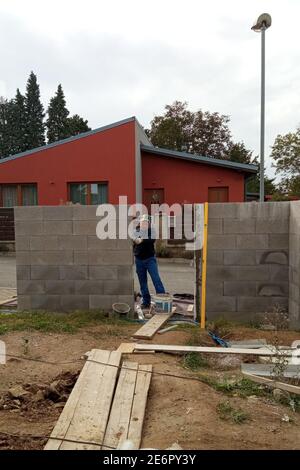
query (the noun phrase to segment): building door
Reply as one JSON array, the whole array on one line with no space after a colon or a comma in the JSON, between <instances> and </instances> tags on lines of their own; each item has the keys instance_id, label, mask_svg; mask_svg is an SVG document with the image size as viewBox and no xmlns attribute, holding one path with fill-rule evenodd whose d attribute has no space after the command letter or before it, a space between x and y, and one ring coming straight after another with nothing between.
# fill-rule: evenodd
<instances>
[{"instance_id":1,"label":"building door","mask_svg":"<svg viewBox=\"0 0 300 470\"><path fill-rule=\"evenodd\" d=\"M229 188L227 187L209 187L208 190L208 202L211 203L219 203L228 202L229 200Z\"/></svg>"},{"instance_id":2,"label":"building door","mask_svg":"<svg viewBox=\"0 0 300 470\"><path fill-rule=\"evenodd\" d=\"M164 191L163 187L158 189L145 189L144 192L144 203L148 210L150 214L151 212L151 204L158 204L160 205L164 203Z\"/></svg>"}]
</instances>

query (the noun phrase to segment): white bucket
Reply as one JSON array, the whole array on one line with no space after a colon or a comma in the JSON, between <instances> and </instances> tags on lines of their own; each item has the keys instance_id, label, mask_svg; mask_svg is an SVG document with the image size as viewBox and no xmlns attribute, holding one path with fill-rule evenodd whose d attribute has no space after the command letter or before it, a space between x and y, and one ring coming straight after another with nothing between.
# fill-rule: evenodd
<instances>
[{"instance_id":1,"label":"white bucket","mask_svg":"<svg viewBox=\"0 0 300 470\"><path fill-rule=\"evenodd\" d=\"M173 297L168 294L157 294L152 296L152 299L155 304L155 311L158 313L171 313L172 311L172 298Z\"/></svg>"}]
</instances>

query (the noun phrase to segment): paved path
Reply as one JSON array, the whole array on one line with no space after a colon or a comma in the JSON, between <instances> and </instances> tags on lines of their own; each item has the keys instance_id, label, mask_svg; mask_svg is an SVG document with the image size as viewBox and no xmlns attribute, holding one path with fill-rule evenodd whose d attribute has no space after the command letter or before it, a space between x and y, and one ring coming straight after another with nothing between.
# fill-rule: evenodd
<instances>
[{"instance_id":1,"label":"paved path","mask_svg":"<svg viewBox=\"0 0 300 470\"><path fill-rule=\"evenodd\" d=\"M167 291L173 294L176 293L189 293L193 294L194 290L194 268L188 264L174 263L170 263L163 260L159 260L159 268L161 277ZM15 257L0 256L0 288L16 288L16 274ZM136 274L135 277L135 290L139 291L139 284ZM149 278L149 287L151 292L154 292L151 280Z\"/></svg>"}]
</instances>

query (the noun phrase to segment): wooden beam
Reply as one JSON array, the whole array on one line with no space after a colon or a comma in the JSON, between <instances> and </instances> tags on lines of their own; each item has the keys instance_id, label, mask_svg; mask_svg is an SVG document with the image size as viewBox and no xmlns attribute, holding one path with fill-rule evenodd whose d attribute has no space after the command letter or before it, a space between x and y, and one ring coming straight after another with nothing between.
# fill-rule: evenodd
<instances>
[{"instance_id":1,"label":"wooden beam","mask_svg":"<svg viewBox=\"0 0 300 470\"><path fill-rule=\"evenodd\" d=\"M294 394L300 395L300 387L293 385L275 381L276 380L269 379L264 377L256 376L257 375L247 373L242 371L242 374L247 378L257 383L264 384L273 388L277 388L288 392Z\"/></svg>"},{"instance_id":2,"label":"wooden beam","mask_svg":"<svg viewBox=\"0 0 300 470\"><path fill-rule=\"evenodd\" d=\"M128 438L133 444L133 449L139 449L140 447L142 436L142 430L145 413L148 394L149 389L151 380L152 372L152 365L139 365L136 384L134 397L131 415L130 423L128 433Z\"/></svg>"},{"instance_id":3,"label":"wooden beam","mask_svg":"<svg viewBox=\"0 0 300 470\"><path fill-rule=\"evenodd\" d=\"M153 337L156 333L168 320L173 314L173 311L172 313L164 314L156 314L145 324L133 335L133 338L146 339L152 339Z\"/></svg>"},{"instance_id":4,"label":"wooden beam","mask_svg":"<svg viewBox=\"0 0 300 470\"><path fill-rule=\"evenodd\" d=\"M138 367L138 363L128 362L130 361L124 361L122 365L110 415L103 443L103 449L108 450L112 448L116 448L124 442L127 438L133 401L137 376Z\"/></svg>"},{"instance_id":5,"label":"wooden beam","mask_svg":"<svg viewBox=\"0 0 300 470\"><path fill-rule=\"evenodd\" d=\"M129 354L134 352L134 349L135 343L121 343L117 350L123 354Z\"/></svg>"},{"instance_id":6,"label":"wooden beam","mask_svg":"<svg viewBox=\"0 0 300 470\"><path fill-rule=\"evenodd\" d=\"M206 353L229 354L243 354L263 356L274 356L278 355L281 357L292 356L295 350L281 350L279 355L277 349L265 348L254 349L236 348L214 347L190 346L181 346L166 345L144 344L135 344L134 351L142 351L153 350L157 352L182 352L186 353L193 352ZM298 355L300 358L300 348Z\"/></svg>"}]
</instances>

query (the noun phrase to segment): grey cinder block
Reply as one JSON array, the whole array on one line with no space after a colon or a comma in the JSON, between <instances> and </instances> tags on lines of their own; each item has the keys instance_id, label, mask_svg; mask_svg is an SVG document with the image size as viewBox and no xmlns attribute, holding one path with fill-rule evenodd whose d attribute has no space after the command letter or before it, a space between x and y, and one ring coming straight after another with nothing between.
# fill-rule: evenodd
<instances>
[{"instance_id":1,"label":"grey cinder block","mask_svg":"<svg viewBox=\"0 0 300 470\"><path fill-rule=\"evenodd\" d=\"M17 265L16 268L16 277L18 281L21 280L30 280L30 265Z\"/></svg>"},{"instance_id":2,"label":"grey cinder block","mask_svg":"<svg viewBox=\"0 0 300 470\"><path fill-rule=\"evenodd\" d=\"M269 248L272 249L288 249L289 247L289 235L286 233L282 233L284 234L269 234Z\"/></svg>"},{"instance_id":3,"label":"grey cinder block","mask_svg":"<svg viewBox=\"0 0 300 470\"><path fill-rule=\"evenodd\" d=\"M288 299L283 297L241 297L237 299L237 310L240 312L251 312L252 314L259 313L265 313L274 311L275 308L280 307L286 309L288 305Z\"/></svg>"},{"instance_id":4,"label":"grey cinder block","mask_svg":"<svg viewBox=\"0 0 300 470\"><path fill-rule=\"evenodd\" d=\"M30 270L31 272L31 279L36 280L55 280L59 279L59 267L57 266L47 266L49 265L43 266L36 266L32 265Z\"/></svg>"},{"instance_id":5,"label":"grey cinder block","mask_svg":"<svg viewBox=\"0 0 300 470\"><path fill-rule=\"evenodd\" d=\"M61 296L59 295L35 295L31 297L31 307L32 309L43 310L50 310L57 311L61 310Z\"/></svg>"},{"instance_id":6,"label":"grey cinder block","mask_svg":"<svg viewBox=\"0 0 300 470\"><path fill-rule=\"evenodd\" d=\"M214 220L213 218L209 220L208 228L208 232L211 234L222 234L223 232L223 219L220 218L220 219L215 218Z\"/></svg>"},{"instance_id":7,"label":"grey cinder block","mask_svg":"<svg viewBox=\"0 0 300 470\"><path fill-rule=\"evenodd\" d=\"M224 296L233 296L240 297L255 296L256 294L256 283L255 281L249 282L251 281L225 281L224 284Z\"/></svg>"},{"instance_id":8,"label":"grey cinder block","mask_svg":"<svg viewBox=\"0 0 300 470\"><path fill-rule=\"evenodd\" d=\"M30 251L19 251L17 252L16 261L16 265L30 265L31 263L30 255Z\"/></svg>"},{"instance_id":9,"label":"grey cinder block","mask_svg":"<svg viewBox=\"0 0 300 470\"><path fill-rule=\"evenodd\" d=\"M14 207L14 216L16 221L24 221L28 220L41 221L43 218L43 208L40 206L17 206L19 207Z\"/></svg>"},{"instance_id":10,"label":"grey cinder block","mask_svg":"<svg viewBox=\"0 0 300 470\"><path fill-rule=\"evenodd\" d=\"M282 282L276 284L272 283L268 283L260 284L259 282L257 289L257 295L259 296L270 297L274 297L272 296L278 297L282 296L287 297L288 295L288 283L286 282Z\"/></svg>"},{"instance_id":11,"label":"grey cinder block","mask_svg":"<svg viewBox=\"0 0 300 470\"><path fill-rule=\"evenodd\" d=\"M36 294L41 294L45 293L45 285L44 281L38 280L19 280L17 284L17 289L18 295L21 294L25 295Z\"/></svg>"},{"instance_id":12,"label":"grey cinder block","mask_svg":"<svg viewBox=\"0 0 300 470\"><path fill-rule=\"evenodd\" d=\"M97 251L93 250L88 250L88 264L91 265L131 265L133 262L133 253L128 251L122 250Z\"/></svg>"},{"instance_id":13,"label":"grey cinder block","mask_svg":"<svg viewBox=\"0 0 300 470\"><path fill-rule=\"evenodd\" d=\"M225 284L221 281L219 281L208 279L207 278L206 288L208 297L209 296L215 296L213 295L219 296L223 296L224 292L223 284Z\"/></svg>"},{"instance_id":14,"label":"grey cinder block","mask_svg":"<svg viewBox=\"0 0 300 470\"><path fill-rule=\"evenodd\" d=\"M113 302L114 304L117 300L115 295L90 295L89 298L89 308L92 309L96 309L111 310L112 308Z\"/></svg>"},{"instance_id":15,"label":"grey cinder block","mask_svg":"<svg viewBox=\"0 0 300 470\"><path fill-rule=\"evenodd\" d=\"M84 310L89 308L89 296L87 295L62 295L61 298L61 308L63 311L74 310Z\"/></svg>"},{"instance_id":16,"label":"grey cinder block","mask_svg":"<svg viewBox=\"0 0 300 470\"><path fill-rule=\"evenodd\" d=\"M30 254L31 265L54 265L56 266L61 264L66 265L73 264L73 251L32 251Z\"/></svg>"},{"instance_id":17,"label":"grey cinder block","mask_svg":"<svg viewBox=\"0 0 300 470\"><path fill-rule=\"evenodd\" d=\"M217 218L217 219L222 218L236 218L238 207L237 209L238 204L234 203L210 203L208 208L209 214L209 222L210 224L210 219Z\"/></svg>"},{"instance_id":18,"label":"grey cinder block","mask_svg":"<svg viewBox=\"0 0 300 470\"><path fill-rule=\"evenodd\" d=\"M288 220L286 219L274 218L276 219L257 219L256 222L256 233L261 234L281 234L288 233L289 227Z\"/></svg>"},{"instance_id":19,"label":"grey cinder block","mask_svg":"<svg viewBox=\"0 0 300 470\"><path fill-rule=\"evenodd\" d=\"M74 265L82 265L86 266L89 264L88 259L88 252L86 251L74 251L73 256L74 261Z\"/></svg>"},{"instance_id":20,"label":"grey cinder block","mask_svg":"<svg viewBox=\"0 0 300 470\"><path fill-rule=\"evenodd\" d=\"M46 280L45 283L46 294L51 295L63 295L74 294L75 292L75 281L69 280Z\"/></svg>"},{"instance_id":21,"label":"grey cinder block","mask_svg":"<svg viewBox=\"0 0 300 470\"><path fill-rule=\"evenodd\" d=\"M285 250L257 250L256 255L257 260L257 264L274 264L287 265L288 263L288 252Z\"/></svg>"},{"instance_id":22,"label":"grey cinder block","mask_svg":"<svg viewBox=\"0 0 300 470\"><path fill-rule=\"evenodd\" d=\"M110 280L118 279L118 271L120 268L116 266L89 266L88 269L89 275L89 279L94 280L98 280L96 279L103 280L107 279ZM126 266L123 267L126 268Z\"/></svg>"},{"instance_id":23,"label":"grey cinder block","mask_svg":"<svg viewBox=\"0 0 300 470\"><path fill-rule=\"evenodd\" d=\"M133 280L134 273L133 268L134 270L133 266L118 266L117 269L117 278L120 280L124 280L128 279L129 280Z\"/></svg>"},{"instance_id":24,"label":"grey cinder block","mask_svg":"<svg viewBox=\"0 0 300 470\"><path fill-rule=\"evenodd\" d=\"M238 266L236 275L238 280L243 281L265 281L269 280L270 275L269 272L269 267L267 266L262 265L260 266Z\"/></svg>"},{"instance_id":25,"label":"grey cinder block","mask_svg":"<svg viewBox=\"0 0 300 470\"><path fill-rule=\"evenodd\" d=\"M243 266L255 265L256 263L256 254L255 250L240 250L236 249L238 250L225 250L224 253L224 265Z\"/></svg>"},{"instance_id":26,"label":"grey cinder block","mask_svg":"<svg viewBox=\"0 0 300 470\"><path fill-rule=\"evenodd\" d=\"M44 220L57 220L55 221L61 220L65 221L68 220L72 220L73 218L73 206L45 206L41 209L43 209L43 216Z\"/></svg>"},{"instance_id":27,"label":"grey cinder block","mask_svg":"<svg viewBox=\"0 0 300 470\"><path fill-rule=\"evenodd\" d=\"M257 249L258 247L262 249L264 248L268 248L268 235L264 234L265 235L259 234L245 234L243 235L236 235L237 239L237 245L236 245L238 249Z\"/></svg>"},{"instance_id":28,"label":"grey cinder block","mask_svg":"<svg viewBox=\"0 0 300 470\"><path fill-rule=\"evenodd\" d=\"M224 219L224 233L227 234L248 234L255 233L255 219L250 218L248 219Z\"/></svg>"},{"instance_id":29,"label":"grey cinder block","mask_svg":"<svg viewBox=\"0 0 300 470\"><path fill-rule=\"evenodd\" d=\"M43 222L38 220L16 220L15 223L15 229L16 237L19 237L23 235L33 235L31 234L39 235L43 233Z\"/></svg>"},{"instance_id":30,"label":"grey cinder block","mask_svg":"<svg viewBox=\"0 0 300 470\"><path fill-rule=\"evenodd\" d=\"M279 265L273 264L269 266L268 267L270 275L269 277L270 281L288 281L289 279L289 266L285 265Z\"/></svg>"},{"instance_id":31,"label":"grey cinder block","mask_svg":"<svg viewBox=\"0 0 300 470\"><path fill-rule=\"evenodd\" d=\"M96 231L97 221L95 220L74 220L73 223L73 233L76 235L92 235L96 236Z\"/></svg>"},{"instance_id":32,"label":"grey cinder block","mask_svg":"<svg viewBox=\"0 0 300 470\"><path fill-rule=\"evenodd\" d=\"M104 281L100 280L83 280L79 281L75 281L75 293L78 294L95 295L99 295L103 294L103 285Z\"/></svg>"},{"instance_id":33,"label":"grey cinder block","mask_svg":"<svg viewBox=\"0 0 300 470\"><path fill-rule=\"evenodd\" d=\"M18 306L17 304L18 311L26 310L30 310L32 307L31 300L31 296L29 295L18 294Z\"/></svg>"},{"instance_id":34,"label":"grey cinder block","mask_svg":"<svg viewBox=\"0 0 300 470\"><path fill-rule=\"evenodd\" d=\"M37 236L31 236L30 239L30 250L35 251L41 251L45 250L48 251L54 250L54 251L59 249L58 242L58 237L54 235L50 236L46 235L41 235Z\"/></svg>"},{"instance_id":35,"label":"grey cinder block","mask_svg":"<svg viewBox=\"0 0 300 470\"><path fill-rule=\"evenodd\" d=\"M28 251L30 248L30 242L29 244L30 239L29 236L21 235L15 237L15 246L16 252L23 251Z\"/></svg>"},{"instance_id":36,"label":"grey cinder block","mask_svg":"<svg viewBox=\"0 0 300 470\"><path fill-rule=\"evenodd\" d=\"M73 231L73 222L69 220L45 220L43 224L43 230L44 234L51 235L71 235Z\"/></svg>"},{"instance_id":37,"label":"grey cinder block","mask_svg":"<svg viewBox=\"0 0 300 470\"><path fill-rule=\"evenodd\" d=\"M97 250L102 250L106 249L107 250L112 249L116 249L117 247L117 240L113 239L100 240L96 235L90 235L87 237L87 241L88 249Z\"/></svg>"},{"instance_id":38,"label":"grey cinder block","mask_svg":"<svg viewBox=\"0 0 300 470\"><path fill-rule=\"evenodd\" d=\"M133 287L133 285L132 280L120 280L116 281L106 280L108 281L103 281L103 292L104 294L115 295L126 295L131 294Z\"/></svg>"},{"instance_id":39,"label":"grey cinder block","mask_svg":"<svg viewBox=\"0 0 300 470\"><path fill-rule=\"evenodd\" d=\"M221 249L223 250L228 249L232 249L236 248L236 236L234 235L220 235L208 234L208 249Z\"/></svg>"},{"instance_id":40,"label":"grey cinder block","mask_svg":"<svg viewBox=\"0 0 300 470\"><path fill-rule=\"evenodd\" d=\"M223 253L225 257L225 253L227 253L222 251L223 250L216 250L208 249L207 258L208 265L212 265L210 266L217 265L223 265Z\"/></svg>"},{"instance_id":41,"label":"grey cinder block","mask_svg":"<svg viewBox=\"0 0 300 470\"><path fill-rule=\"evenodd\" d=\"M83 280L88 279L88 266L82 265L73 265L69 266L59 266L59 279L64 280Z\"/></svg>"},{"instance_id":42,"label":"grey cinder block","mask_svg":"<svg viewBox=\"0 0 300 470\"><path fill-rule=\"evenodd\" d=\"M209 266L208 264L207 269L207 279L214 280L233 280L237 279L237 267L233 266Z\"/></svg>"},{"instance_id":43,"label":"grey cinder block","mask_svg":"<svg viewBox=\"0 0 300 470\"><path fill-rule=\"evenodd\" d=\"M220 297L212 295L213 296L207 296L207 310L210 312L220 312L218 313L235 312L236 310L236 297L232 297L226 296L228 297L220 296Z\"/></svg>"},{"instance_id":44,"label":"grey cinder block","mask_svg":"<svg viewBox=\"0 0 300 470\"><path fill-rule=\"evenodd\" d=\"M58 236L58 249L63 250L72 250L83 251L87 250L87 237L82 235L61 235L63 236Z\"/></svg>"}]
</instances>

